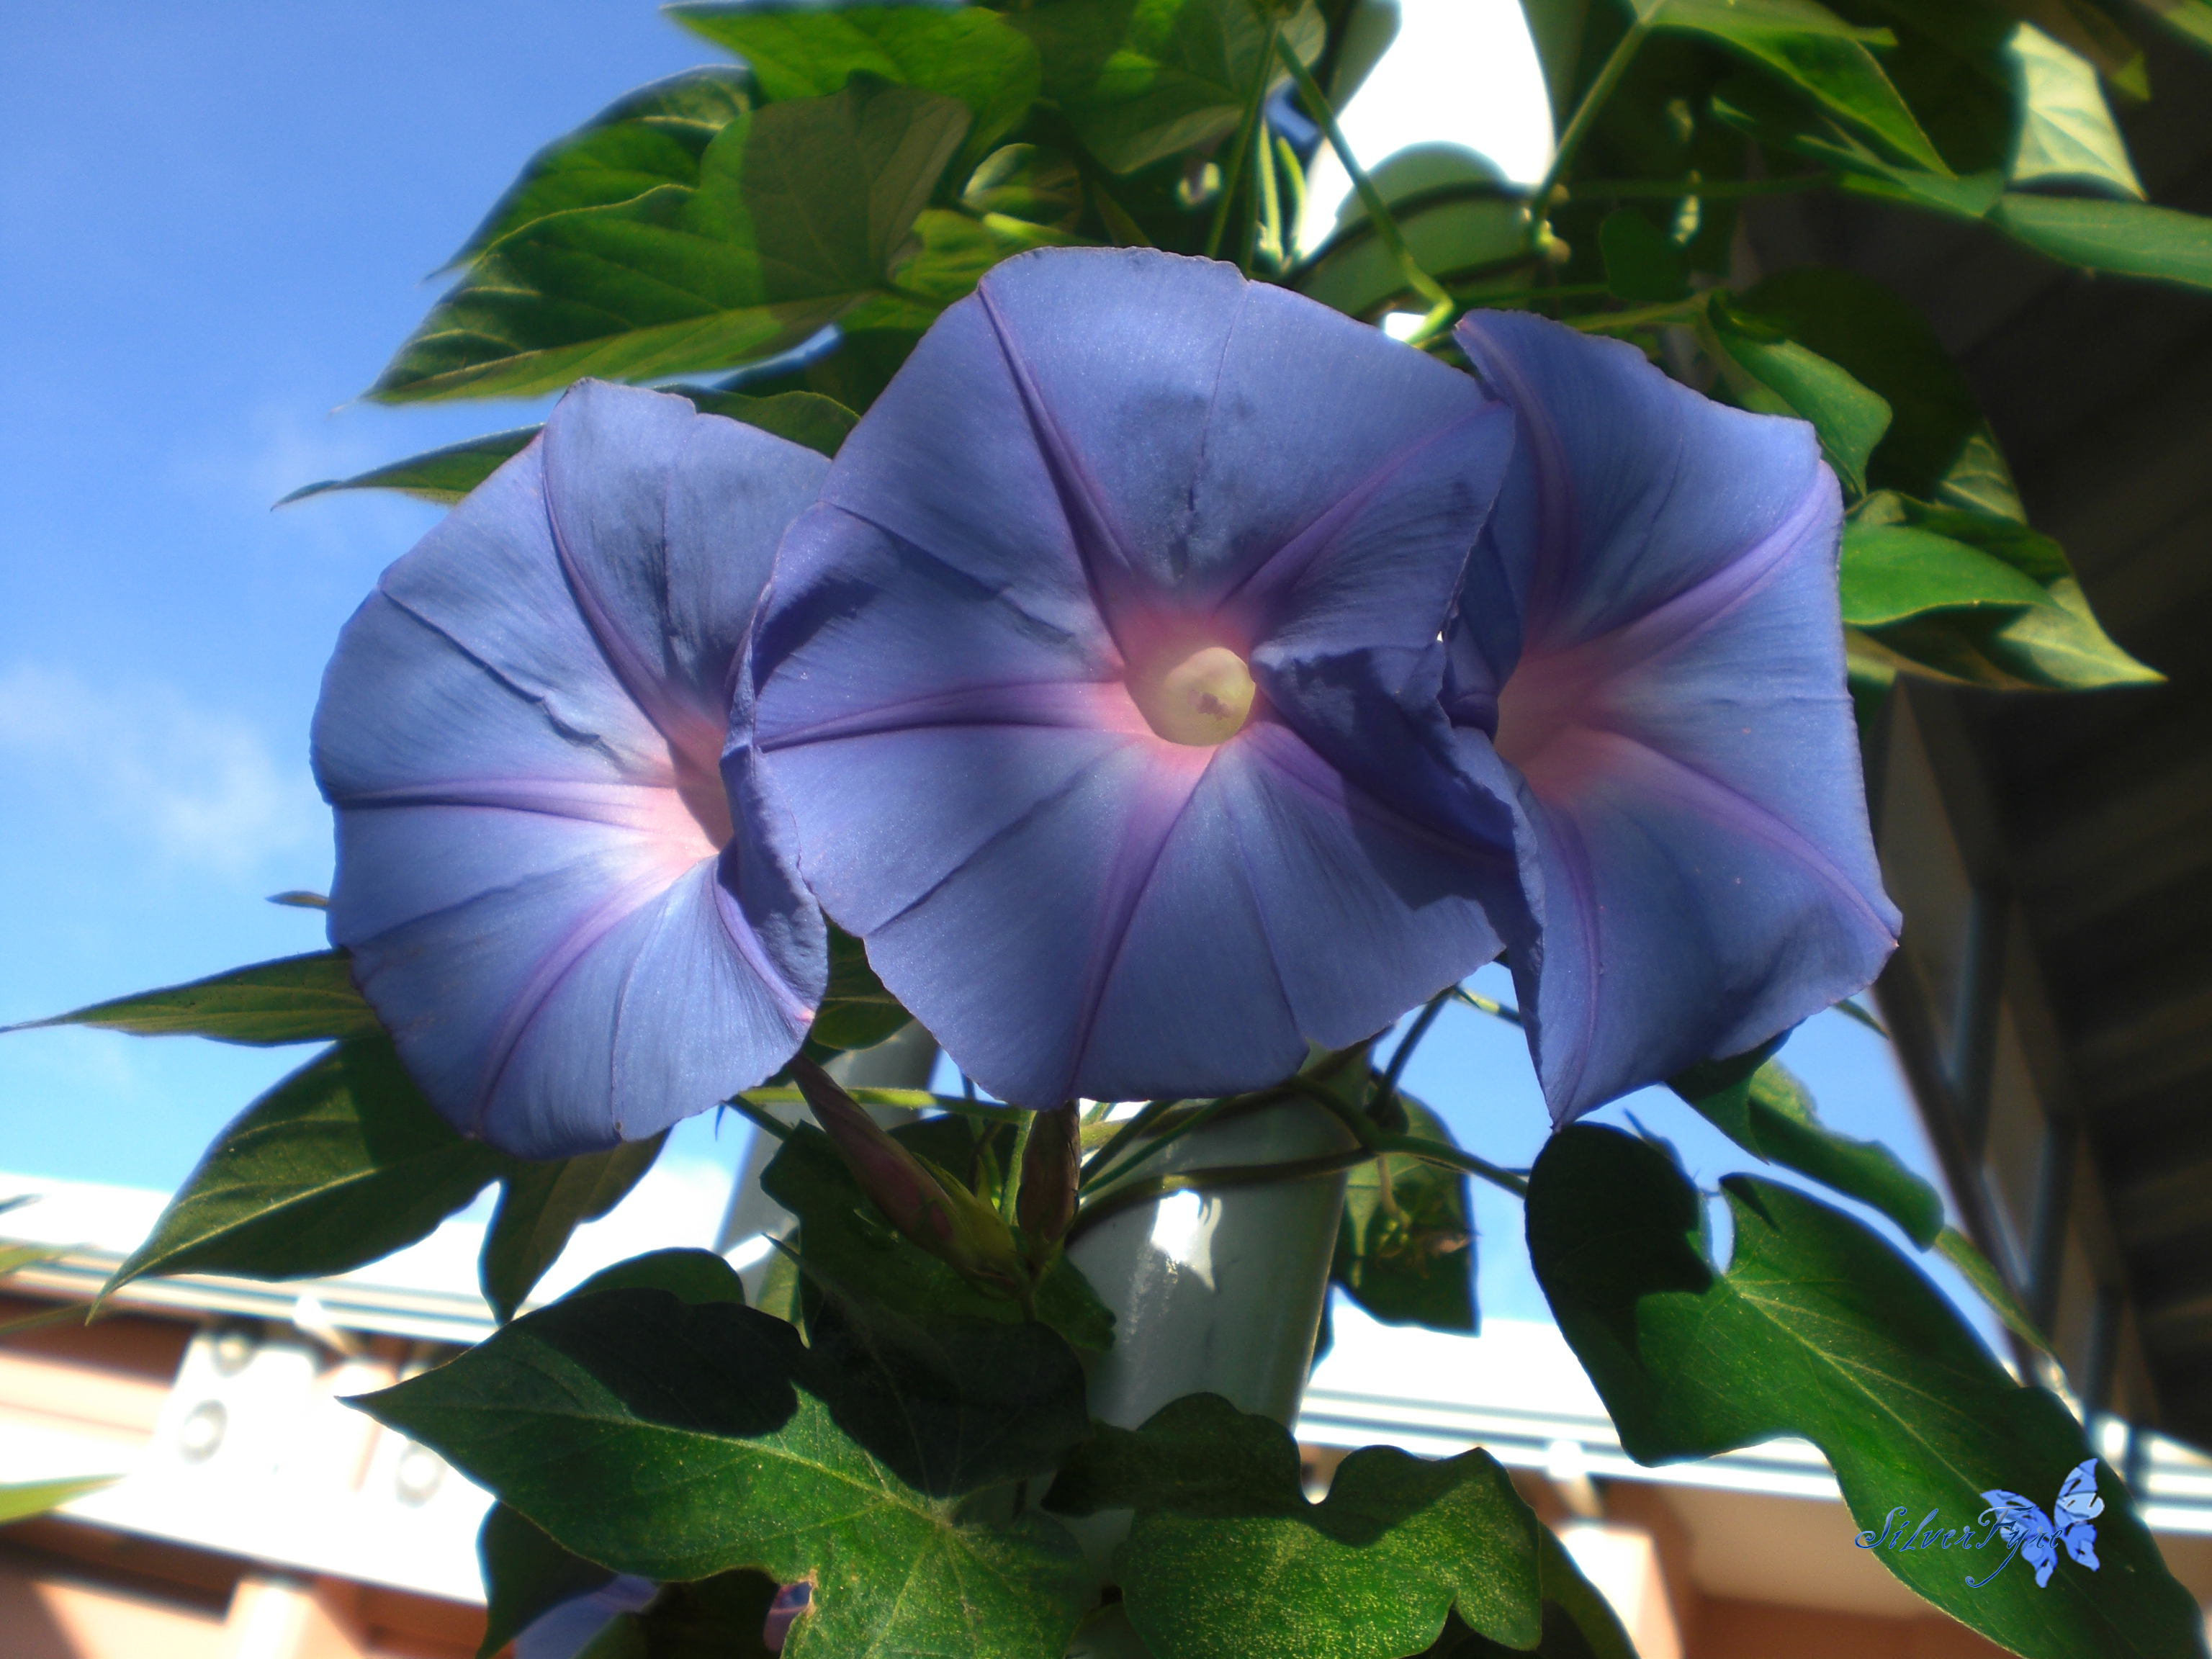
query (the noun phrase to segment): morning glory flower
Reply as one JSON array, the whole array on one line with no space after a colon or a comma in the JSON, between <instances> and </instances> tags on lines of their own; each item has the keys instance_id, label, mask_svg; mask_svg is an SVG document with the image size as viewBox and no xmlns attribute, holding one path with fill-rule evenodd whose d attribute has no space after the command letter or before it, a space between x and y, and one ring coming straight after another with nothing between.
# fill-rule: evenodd
<instances>
[{"instance_id":1,"label":"morning glory flower","mask_svg":"<svg viewBox=\"0 0 2212 1659\"><path fill-rule=\"evenodd\" d=\"M559 404L543 432L390 569L340 635L313 723L314 769L337 818L337 869L329 929L426 1096L458 1129L526 1158L562 1157L651 1134L760 1080L798 1048L827 975L823 922L793 873L781 829L737 770L726 791L720 768L736 661L781 533L813 496L827 463L811 451L658 393L583 381Z\"/></svg>"},{"instance_id":2,"label":"morning glory flower","mask_svg":"<svg viewBox=\"0 0 2212 1659\"><path fill-rule=\"evenodd\" d=\"M1456 337L1479 374L1516 411L1521 443L1469 572L1452 637L1448 708L1482 777L1500 757L1513 769L1529 842L1528 896L1537 933L1512 945L1512 963L1540 1075L1558 1121L1702 1060L1744 1052L1869 983L1894 945L1899 915L1883 893L1868 823L1859 750L1846 685L1837 583L1839 491L1808 424L1728 409L1668 379L1634 349L1520 313L1480 313L1464 319Z\"/></svg>"},{"instance_id":3,"label":"morning glory flower","mask_svg":"<svg viewBox=\"0 0 2212 1659\"><path fill-rule=\"evenodd\" d=\"M1231 266L1141 250L1054 250L1006 261L940 319L844 445L813 507L787 536L753 649L757 711L730 753L761 767L793 816L803 876L839 925L864 937L877 974L983 1088L1018 1103L1225 1092L1279 1080L1308 1049L1358 1042L1499 948L1489 907L1518 914L1509 786L1501 770L1488 789L1460 766L1441 702L1443 625L1510 449L1510 416L1468 376L1286 290L1248 283Z\"/></svg>"}]
</instances>

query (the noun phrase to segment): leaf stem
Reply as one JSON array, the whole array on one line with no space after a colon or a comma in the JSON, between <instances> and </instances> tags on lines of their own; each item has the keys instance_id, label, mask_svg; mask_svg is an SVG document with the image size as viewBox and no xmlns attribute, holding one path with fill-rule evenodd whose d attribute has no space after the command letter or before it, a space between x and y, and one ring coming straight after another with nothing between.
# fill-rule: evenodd
<instances>
[{"instance_id":1,"label":"leaf stem","mask_svg":"<svg viewBox=\"0 0 2212 1659\"><path fill-rule=\"evenodd\" d=\"M1839 174L1826 169L1768 179L1728 180L1601 180L1576 184L1570 191L1570 200L1679 199L1692 198L1723 199L1796 192L1826 188L1837 182Z\"/></svg>"},{"instance_id":2,"label":"leaf stem","mask_svg":"<svg viewBox=\"0 0 2212 1659\"><path fill-rule=\"evenodd\" d=\"M1306 1158L1266 1164L1214 1166L1176 1172L1118 1188L1086 1203L1069 1230L1063 1243L1071 1243L1081 1234L1121 1209L1176 1192L1249 1184L1267 1184L1315 1178L1352 1168L1376 1155L1361 1147Z\"/></svg>"},{"instance_id":3,"label":"leaf stem","mask_svg":"<svg viewBox=\"0 0 2212 1659\"><path fill-rule=\"evenodd\" d=\"M1453 985L1435 994L1425 1004L1404 1037L1393 1052L1370 1111L1386 1106L1396 1095L1398 1085L1411 1056L1459 987Z\"/></svg>"},{"instance_id":4,"label":"leaf stem","mask_svg":"<svg viewBox=\"0 0 2212 1659\"><path fill-rule=\"evenodd\" d=\"M1001 1218L1011 1227L1015 1222L1026 1150L1033 1131L1036 1115L1033 1111L1025 1113L1014 1127L1012 1145L1008 1155L1000 1196L999 1210Z\"/></svg>"},{"instance_id":5,"label":"leaf stem","mask_svg":"<svg viewBox=\"0 0 2212 1659\"><path fill-rule=\"evenodd\" d=\"M1553 190L1560 182L1578 147L1586 137L1603 105L1626 72L1653 23L1638 4L1636 15L1583 95L1556 145L1553 159L1531 196L1534 209L1534 225L1540 230L1548 227L1546 208Z\"/></svg>"},{"instance_id":6,"label":"leaf stem","mask_svg":"<svg viewBox=\"0 0 2212 1659\"><path fill-rule=\"evenodd\" d=\"M1126 1122L1091 1159L1091 1172L1081 1177L1079 1182L1079 1191L1096 1185L1103 1176L1109 1162L1115 1153L1181 1101L1170 1097L1150 1101Z\"/></svg>"},{"instance_id":7,"label":"leaf stem","mask_svg":"<svg viewBox=\"0 0 2212 1659\"><path fill-rule=\"evenodd\" d=\"M1218 258L1249 155L1254 146L1254 131L1260 119L1271 77L1263 68L1255 77L1255 83L1229 150L1219 197L1209 228L1204 252L1208 258ZM1267 25L1267 39L1262 49L1261 64L1274 53L1280 37L1280 20L1270 15ZM1249 276L1249 256L1237 261ZM1249 240L1240 236L1240 244Z\"/></svg>"},{"instance_id":8,"label":"leaf stem","mask_svg":"<svg viewBox=\"0 0 2212 1659\"><path fill-rule=\"evenodd\" d=\"M1278 36L1274 45L1316 121L1320 124L1368 213L1376 234L1382 240L1411 289L1431 307L1409 343L1417 345L1447 325L1456 305L1450 295L1415 261L1392 214L1345 138L1332 106L1291 45Z\"/></svg>"},{"instance_id":9,"label":"leaf stem","mask_svg":"<svg viewBox=\"0 0 2212 1659\"><path fill-rule=\"evenodd\" d=\"M1495 1000L1470 992L1462 986L1455 988L1455 1000L1477 1011L1518 1027L1525 1025L1525 1019L1517 1009L1509 1007Z\"/></svg>"}]
</instances>

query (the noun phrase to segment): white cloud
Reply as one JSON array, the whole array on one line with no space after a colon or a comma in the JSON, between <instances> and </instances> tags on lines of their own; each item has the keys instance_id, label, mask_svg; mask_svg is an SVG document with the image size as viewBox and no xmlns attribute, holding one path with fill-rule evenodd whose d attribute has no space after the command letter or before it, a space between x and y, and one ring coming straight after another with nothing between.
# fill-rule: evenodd
<instances>
[{"instance_id":1,"label":"white cloud","mask_svg":"<svg viewBox=\"0 0 2212 1659\"><path fill-rule=\"evenodd\" d=\"M130 837L140 855L244 878L270 860L304 852L329 839L329 817L304 763L282 763L259 726L234 713L197 705L171 687L144 684L97 687L71 671L21 662L0 672L0 756L19 781L58 785L89 817Z\"/></svg>"}]
</instances>

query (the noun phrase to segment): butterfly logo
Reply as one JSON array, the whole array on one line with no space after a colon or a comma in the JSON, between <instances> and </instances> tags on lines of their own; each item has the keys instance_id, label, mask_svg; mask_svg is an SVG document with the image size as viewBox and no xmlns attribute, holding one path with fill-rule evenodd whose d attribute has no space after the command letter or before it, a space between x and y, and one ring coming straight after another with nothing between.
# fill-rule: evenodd
<instances>
[{"instance_id":1,"label":"butterfly logo","mask_svg":"<svg viewBox=\"0 0 2212 1659\"><path fill-rule=\"evenodd\" d=\"M2029 1498L2005 1490L1990 1490L1980 1494L1996 1512L1998 1534L2034 1569L2038 1588L2046 1586L2057 1563L2057 1547L2061 1542L2075 1561L2094 1571L2099 1569L2093 1521L2106 1507L2097 1491L2094 1456L2077 1465L2064 1479L2049 1516Z\"/></svg>"}]
</instances>

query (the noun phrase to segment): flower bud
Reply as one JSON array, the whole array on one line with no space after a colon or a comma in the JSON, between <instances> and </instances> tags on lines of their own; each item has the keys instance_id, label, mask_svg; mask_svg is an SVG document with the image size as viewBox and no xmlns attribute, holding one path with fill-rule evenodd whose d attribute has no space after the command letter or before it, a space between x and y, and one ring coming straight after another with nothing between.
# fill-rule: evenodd
<instances>
[{"instance_id":1,"label":"flower bud","mask_svg":"<svg viewBox=\"0 0 2212 1659\"><path fill-rule=\"evenodd\" d=\"M861 1190L904 1237L971 1279L1011 1290L1021 1283L1018 1257L1011 1232L994 1210L944 1170L913 1152L879 1127L852 1097L815 1063L800 1055L789 1061L789 1071L822 1127L830 1136Z\"/></svg>"},{"instance_id":2,"label":"flower bud","mask_svg":"<svg viewBox=\"0 0 2212 1659\"><path fill-rule=\"evenodd\" d=\"M1033 1252L1057 1243L1066 1233L1075 1214L1080 1159L1080 1120L1076 1103L1072 1100L1052 1110L1037 1112L1023 1161L1022 1180L1017 1203L1018 1220Z\"/></svg>"}]
</instances>

